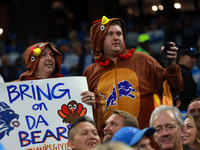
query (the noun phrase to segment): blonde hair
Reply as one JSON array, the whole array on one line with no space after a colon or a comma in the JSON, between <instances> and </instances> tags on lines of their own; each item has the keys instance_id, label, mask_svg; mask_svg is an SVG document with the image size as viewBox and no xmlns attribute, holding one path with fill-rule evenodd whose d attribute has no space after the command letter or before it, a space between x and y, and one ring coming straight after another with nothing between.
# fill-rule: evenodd
<instances>
[{"instance_id":1,"label":"blonde hair","mask_svg":"<svg viewBox=\"0 0 200 150\"><path fill-rule=\"evenodd\" d=\"M192 113L194 114L189 114L184 118L186 119L187 118L191 118L193 121L197 129L196 140L199 144L199 149L200 147L200 114L198 113Z\"/></svg>"}]
</instances>

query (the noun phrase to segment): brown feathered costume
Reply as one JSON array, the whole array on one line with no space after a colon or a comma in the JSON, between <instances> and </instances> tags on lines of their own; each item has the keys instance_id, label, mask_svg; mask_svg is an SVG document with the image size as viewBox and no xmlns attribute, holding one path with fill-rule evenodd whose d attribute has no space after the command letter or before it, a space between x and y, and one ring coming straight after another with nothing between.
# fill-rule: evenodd
<instances>
[{"instance_id":1,"label":"brown feathered costume","mask_svg":"<svg viewBox=\"0 0 200 150\"><path fill-rule=\"evenodd\" d=\"M166 79L170 87L172 93L178 93L182 90L183 82L180 70L180 68L177 64L174 69L164 68L152 57L140 52L134 52L134 49L129 50L124 49L115 62L103 55L103 44L105 36L110 24L114 20L119 20L122 24L122 29L125 42L126 32L124 21L118 18L109 19L104 16L101 20L96 20L90 30L90 35L93 46L93 52L94 58L96 63L92 64L84 71L83 76L87 77L88 84L89 86L89 90L95 93L96 100L97 106L94 110L94 117L96 122L97 128L100 134L101 138L103 137L103 131L105 124L105 122L109 117L114 109L124 110L132 114L138 119L140 128L142 129L149 126L149 121L151 113L154 108L153 98L153 94L157 93L161 98L163 91L163 83Z\"/></svg>"}]
</instances>

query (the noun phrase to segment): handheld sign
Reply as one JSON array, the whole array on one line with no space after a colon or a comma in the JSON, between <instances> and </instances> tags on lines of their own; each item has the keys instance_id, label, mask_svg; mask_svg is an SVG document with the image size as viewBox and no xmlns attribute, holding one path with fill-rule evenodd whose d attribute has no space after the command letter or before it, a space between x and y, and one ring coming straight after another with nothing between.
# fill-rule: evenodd
<instances>
[{"instance_id":1,"label":"handheld sign","mask_svg":"<svg viewBox=\"0 0 200 150\"><path fill-rule=\"evenodd\" d=\"M39 149L48 150L67 150L67 142L68 140L67 133L70 126L78 117L87 116L93 118L92 108L91 106L81 102L81 98L80 93L83 91L88 91L88 87L87 82L85 77L65 77L63 78L57 78L37 80L28 81L12 82L4 83L0 84L0 140L6 150L12 150L10 149L21 150L41 150Z\"/></svg>"}]
</instances>

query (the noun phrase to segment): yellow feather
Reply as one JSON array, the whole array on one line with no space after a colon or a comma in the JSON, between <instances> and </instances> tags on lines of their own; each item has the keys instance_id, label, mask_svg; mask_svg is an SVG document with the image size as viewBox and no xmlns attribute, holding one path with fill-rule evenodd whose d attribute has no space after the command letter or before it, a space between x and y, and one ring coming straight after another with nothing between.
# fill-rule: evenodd
<instances>
[{"instance_id":1,"label":"yellow feather","mask_svg":"<svg viewBox=\"0 0 200 150\"><path fill-rule=\"evenodd\" d=\"M107 23L111 20L109 19L105 16L103 16L102 19L102 25L108 24Z\"/></svg>"},{"instance_id":2,"label":"yellow feather","mask_svg":"<svg viewBox=\"0 0 200 150\"><path fill-rule=\"evenodd\" d=\"M34 52L33 55L35 56L39 56L41 52L41 49L40 48L36 48L35 50L34 48Z\"/></svg>"}]
</instances>

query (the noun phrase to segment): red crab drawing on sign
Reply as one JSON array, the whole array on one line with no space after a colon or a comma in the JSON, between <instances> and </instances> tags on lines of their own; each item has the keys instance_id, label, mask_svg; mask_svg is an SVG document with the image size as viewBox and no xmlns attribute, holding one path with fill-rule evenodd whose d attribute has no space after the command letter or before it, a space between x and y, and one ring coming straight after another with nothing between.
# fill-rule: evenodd
<instances>
[{"instance_id":1,"label":"red crab drawing on sign","mask_svg":"<svg viewBox=\"0 0 200 150\"><path fill-rule=\"evenodd\" d=\"M70 101L67 105L65 104L62 105L61 110L58 110L58 113L61 118L63 118L63 122L68 123L73 123L78 117L82 117L86 114L87 110L81 103L78 103L74 100Z\"/></svg>"}]
</instances>

